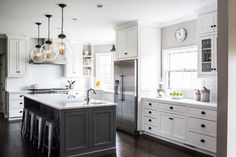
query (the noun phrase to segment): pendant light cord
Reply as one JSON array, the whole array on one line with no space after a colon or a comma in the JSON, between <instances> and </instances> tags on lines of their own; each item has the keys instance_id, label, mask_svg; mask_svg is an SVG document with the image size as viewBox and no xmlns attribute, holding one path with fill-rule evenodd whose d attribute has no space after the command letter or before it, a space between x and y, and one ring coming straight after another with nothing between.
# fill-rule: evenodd
<instances>
[{"instance_id":1,"label":"pendant light cord","mask_svg":"<svg viewBox=\"0 0 236 157\"><path fill-rule=\"evenodd\" d=\"M39 44L40 32L40 25L38 25L38 46Z\"/></svg>"},{"instance_id":2,"label":"pendant light cord","mask_svg":"<svg viewBox=\"0 0 236 157\"><path fill-rule=\"evenodd\" d=\"M63 31L64 18L63 14L64 16L64 8L62 6L62 21L61 34L65 33Z\"/></svg>"},{"instance_id":3,"label":"pendant light cord","mask_svg":"<svg viewBox=\"0 0 236 157\"><path fill-rule=\"evenodd\" d=\"M50 39L50 17L48 17L48 42Z\"/></svg>"}]
</instances>

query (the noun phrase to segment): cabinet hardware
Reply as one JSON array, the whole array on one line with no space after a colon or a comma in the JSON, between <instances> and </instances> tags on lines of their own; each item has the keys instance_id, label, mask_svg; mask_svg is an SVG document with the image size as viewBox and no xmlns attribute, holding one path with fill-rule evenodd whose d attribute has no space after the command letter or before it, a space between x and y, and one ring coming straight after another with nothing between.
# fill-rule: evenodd
<instances>
[{"instance_id":1,"label":"cabinet hardware","mask_svg":"<svg viewBox=\"0 0 236 157\"><path fill-rule=\"evenodd\" d=\"M124 53L126 55L129 53Z\"/></svg>"},{"instance_id":2,"label":"cabinet hardware","mask_svg":"<svg viewBox=\"0 0 236 157\"><path fill-rule=\"evenodd\" d=\"M201 114L204 115L206 114L205 111L202 111Z\"/></svg>"},{"instance_id":3,"label":"cabinet hardware","mask_svg":"<svg viewBox=\"0 0 236 157\"><path fill-rule=\"evenodd\" d=\"M147 128L150 130L153 128L149 127Z\"/></svg>"},{"instance_id":4,"label":"cabinet hardware","mask_svg":"<svg viewBox=\"0 0 236 157\"><path fill-rule=\"evenodd\" d=\"M152 114L151 110L150 112L149 110L149 114Z\"/></svg>"},{"instance_id":5,"label":"cabinet hardware","mask_svg":"<svg viewBox=\"0 0 236 157\"><path fill-rule=\"evenodd\" d=\"M216 70L216 68L213 69Z\"/></svg>"},{"instance_id":6,"label":"cabinet hardware","mask_svg":"<svg viewBox=\"0 0 236 157\"><path fill-rule=\"evenodd\" d=\"M149 103L149 106L152 106L152 103Z\"/></svg>"},{"instance_id":7,"label":"cabinet hardware","mask_svg":"<svg viewBox=\"0 0 236 157\"><path fill-rule=\"evenodd\" d=\"M214 70L212 67L211 70Z\"/></svg>"},{"instance_id":8,"label":"cabinet hardware","mask_svg":"<svg viewBox=\"0 0 236 157\"><path fill-rule=\"evenodd\" d=\"M151 118L150 120L149 118L149 122L152 122Z\"/></svg>"},{"instance_id":9,"label":"cabinet hardware","mask_svg":"<svg viewBox=\"0 0 236 157\"><path fill-rule=\"evenodd\" d=\"M173 120L173 118L169 118L169 120Z\"/></svg>"},{"instance_id":10,"label":"cabinet hardware","mask_svg":"<svg viewBox=\"0 0 236 157\"><path fill-rule=\"evenodd\" d=\"M23 97L23 95L20 95L20 97Z\"/></svg>"},{"instance_id":11,"label":"cabinet hardware","mask_svg":"<svg viewBox=\"0 0 236 157\"><path fill-rule=\"evenodd\" d=\"M20 105L24 104L22 103L21 101Z\"/></svg>"},{"instance_id":12,"label":"cabinet hardware","mask_svg":"<svg viewBox=\"0 0 236 157\"><path fill-rule=\"evenodd\" d=\"M203 124L200 126L203 128L207 127Z\"/></svg>"},{"instance_id":13,"label":"cabinet hardware","mask_svg":"<svg viewBox=\"0 0 236 157\"><path fill-rule=\"evenodd\" d=\"M215 26L211 25L211 29L212 28Z\"/></svg>"},{"instance_id":14,"label":"cabinet hardware","mask_svg":"<svg viewBox=\"0 0 236 157\"><path fill-rule=\"evenodd\" d=\"M216 25L213 26L216 27Z\"/></svg>"},{"instance_id":15,"label":"cabinet hardware","mask_svg":"<svg viewBox=\"0 0 236 157\"><path fill-rule=\"evenodd\" d=\"M205 143L205 140L203 139L201 139L200 142Z\"/></svg>"},{"instance_id":16,"label":"cabinet hardware","mask_svg":"<svg viewBox=\"0 0 236 157\"><path fill-rule=\"evenodd\" d=\"M18 112L20 113L24 112L22 111Z\"/></svg>"},{"instance_id":17,"label":"cabinet hardware","mask_svg":"<svg viewBox=\"0 0 236 157\"><path fill-rule=\"evenodd\" d=\"M170 106L170 109L173 110L173 108L174 107Z\"/></svg>"}]
</instances>

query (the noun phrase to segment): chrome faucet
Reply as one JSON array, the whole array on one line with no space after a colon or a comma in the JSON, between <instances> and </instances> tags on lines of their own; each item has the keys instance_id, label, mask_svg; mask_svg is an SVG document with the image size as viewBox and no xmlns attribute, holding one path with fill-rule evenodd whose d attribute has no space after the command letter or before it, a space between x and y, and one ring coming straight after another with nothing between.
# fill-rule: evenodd
<instances>
[{"instance_id":1,"label":"chrome faucet","mask_svg":"<svg viewBox=\"0 0 236 157\"><path fill-rule=\"evenodd\" d=\"M94 89L90 88L87 92L87 96L86 99L85 99L87 104L89 104L90 100L90 96L89 95L90 91L93 91L94 94L96 94L96 91Z\"/></svg>"}]
</instances>

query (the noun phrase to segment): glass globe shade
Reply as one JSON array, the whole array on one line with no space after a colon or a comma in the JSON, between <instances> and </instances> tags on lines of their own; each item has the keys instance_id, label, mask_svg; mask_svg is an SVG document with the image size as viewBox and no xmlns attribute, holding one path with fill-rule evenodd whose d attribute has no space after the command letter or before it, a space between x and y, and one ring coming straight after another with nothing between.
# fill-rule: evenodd
<instances>
[{"instance_id":1,"label":"glass globe shade","mask_svg":"<svg viewBox=\"0 0 236 157\"><path fill-rule=\"evenodd\" d=\"M56 59L57 55L54 50L53 47L53 46L54 45L50 44L45 43L41 48L41 52L44 53L45 53L46 57L46 61L52 61Z\"/></svg>"},{"instance_id":2,"label":"glass globe shade","mask_svg":"<svg viewBox=\"0 0 236 157\"><path fill-rule=\"evenodd\" d=\"M69 42L66 38L62 39L63 38L57 38L55 41L54 45L54 49L55 51L58 55L58 57L66 58L66 53L68 52L70 45L69 47Z\"/></svg>"},{"instance_id":3,"label":"glass globe shade","mask_svg":"<svg viewBox=\"0 0 236 157\"><path fill-rule=\"evenodd\" d=\"M36 63L40 63L44 61L45 61L46 57L46 54L45 53L40 51L40 45L39 47L38 45L34 47L31 51L31 59Z\"/></svg>"}]
</instances>

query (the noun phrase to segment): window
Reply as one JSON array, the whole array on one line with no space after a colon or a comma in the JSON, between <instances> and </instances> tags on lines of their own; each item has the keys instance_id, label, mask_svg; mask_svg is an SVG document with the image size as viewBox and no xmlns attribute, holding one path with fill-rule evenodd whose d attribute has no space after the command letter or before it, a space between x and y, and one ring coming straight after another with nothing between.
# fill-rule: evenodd
<instances>
[{"instance_id":1,"label":"window","mask_svg":"<svg viewBox=\"0 0 236 157\"><path fill-rule=\"evenodd\" d=\"M113 53L96 53L96 81L100 81L101 83L101 87L104 89L113 89L113 81L114 83L113 77L114 73L113 66L114 68L113 57Z\"/></svg>"},{"instance_id":2,"label":"window","mask_svg":"<svg viewBox=\"0 0 236 157\"><path fill-rule=\"evenodd\" d=\"M199 82L197 78L197 47L195 46L193 47L186 47L182 48L174 49L163 50L163 80L165 84L166 87L170 89L194 89L198 87L199 86Z\"/></svg>"}]
</instances>

